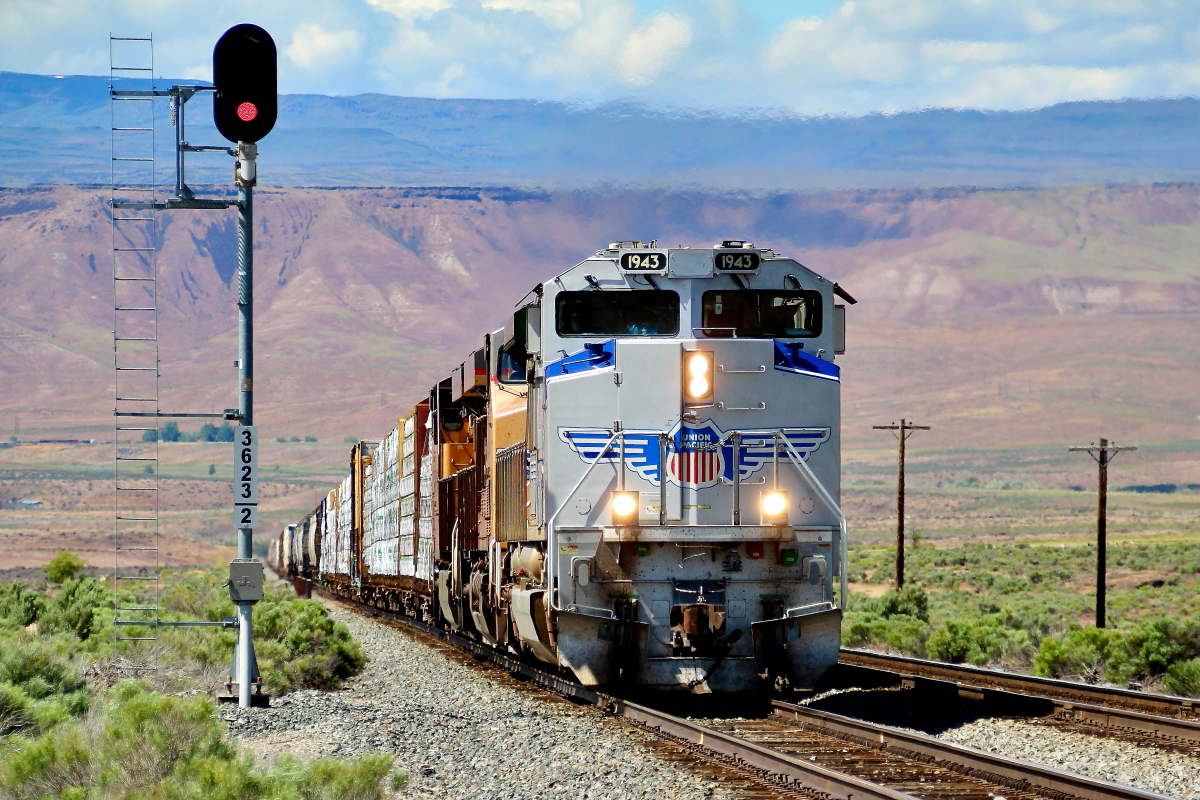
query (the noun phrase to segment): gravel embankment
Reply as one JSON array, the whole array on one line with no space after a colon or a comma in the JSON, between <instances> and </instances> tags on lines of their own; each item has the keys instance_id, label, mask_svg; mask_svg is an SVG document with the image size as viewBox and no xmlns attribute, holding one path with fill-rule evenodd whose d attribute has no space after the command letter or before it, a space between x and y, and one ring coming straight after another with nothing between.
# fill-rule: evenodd
<instances>
[{"instance_id":1,"label":"gravel embankment","mask_svg":"<svg viewBox=\"0 0 1200 800\"><path fill-rule=\"evenodd\" d=\"M640 746L642 734L590 708L553 698L542 699L496 670L485 670L428 646L398 630L331 605L331 615L348 626L370 659L363 672L339 692L301 691L273 700L273 709L221 708L232 735L267 760L285 752L308 758L330 755L347 757L373 751L393 752L410 785L397 796L403 798L654 798L728 798L727 792L707 779L674 766Z\"/></svg>"},{"instance_id":2,"label":"gravel embankment","mask_svg":"<svg viewBox=\"0 0 1200 800\"><path fill-rule=\"evenodd\" d=\"M1200 759L1127 742L1063 730L1052 726L1006 719L976 720L938 736L943 740L1033 762L1178 798L1200 799Z\"/></svg>"}]
</instances>

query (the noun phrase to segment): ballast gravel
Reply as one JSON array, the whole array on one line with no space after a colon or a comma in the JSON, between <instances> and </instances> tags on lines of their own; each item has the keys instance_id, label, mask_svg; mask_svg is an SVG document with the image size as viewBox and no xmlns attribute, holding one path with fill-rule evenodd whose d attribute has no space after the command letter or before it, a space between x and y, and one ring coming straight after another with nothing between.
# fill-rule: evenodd
<instances>
[{"instance_id":1,"label":"ballast gravel","mask_svg":"<svg viewBox=\"0 0 1200 800\"><path fill-rule=\"evenodd\" d=\"M1037 763L1169 796L1188 799L1200 798L1200 759L1147 746L1070 731L1049 725L1006 719L986 719L972 722L946 732L937 737L943 740Z\"/></svg>"},{"instance_id":2,"label":"ballast gravel","mask_svg":"<svg viewBox=\"0 0 1200 800\"><path fill-rule=\"evenodd\" d=\"M729 798L727 791L704 777L675 766L642 746L642 734L594 709L525 690L498 670L483 670L429 646L406 633L329 604L331 616L348 627L369 659L362 673L337 692L301 691L273 699L271 709L221 708L232 735L268 761L285 752L309 759L325 756L350 757L377 751L394 753L397 766L408 775L408 784L398 798L553 798L557 800L639 798Z\"/></svg>"}]
</instances>

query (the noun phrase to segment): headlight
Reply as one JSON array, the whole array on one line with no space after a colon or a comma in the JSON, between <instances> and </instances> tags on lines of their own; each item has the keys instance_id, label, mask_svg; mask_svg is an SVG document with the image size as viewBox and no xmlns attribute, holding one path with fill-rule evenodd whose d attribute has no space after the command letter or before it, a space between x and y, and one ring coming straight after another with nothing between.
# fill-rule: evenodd
<instances>
[{"instance_id":1,"label":"headlight","mask_svg":"<svg viewBox=\"0 0 1200 800\"><path fill-rule=\"evenodd\" d=\"M637 523L639 516L638 512L640 497L638 492L614 492L612 501L611 508L614 524L628 524Z\"/></svg>"},{"instance_id":2,"label":"headlight","mask_svg":"<svg viewBox=\"0 0 1200 800\"><path fill-rule=\"evenodd\" d=\"M686 406L705 406L713 404L713 385L714 357L711 351L685 351L683 355L683 390Z\"/></svg>"},{"instance_id":3,"label":"headlight","mask_svg":"<svg viewBox=\"0 0 1200 800\"><path fill-rule=\"evenodd\" d=\"M786 492L772 491L763 495L761 499L761 508L764 520L768 524L772 523L781 524L787 522L787 511L788 501Z\"/></svg>"}]
</instances>

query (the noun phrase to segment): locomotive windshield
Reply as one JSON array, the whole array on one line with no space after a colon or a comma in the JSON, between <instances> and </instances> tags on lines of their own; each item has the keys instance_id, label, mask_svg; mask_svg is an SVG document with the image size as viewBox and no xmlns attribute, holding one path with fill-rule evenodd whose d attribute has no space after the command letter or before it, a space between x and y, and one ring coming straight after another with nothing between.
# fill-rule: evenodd
<instances>
[{"instance_id":1,"label":"locomotive windshield","mask_svg":"<svg viewBox=\"0 0 1200 800\"><path fill-rule=\"evenodd\" d=\"M526 383L526 371L522 356L521 361L508 350L500 350L499 355L499 370L498 380L503 383Z\"/></svg>"},{"instance_id":2,"label":"locomotive windshield","mask_svg":"<svg viewBox=\"0 0 1200 800\"><path fill-rule=\"evenodd\" d=\"M821 297L818 292L806 291L759 290L729 291L706 291L702 298L702 325L707 335L712 337L731 336L750 338L814 337L821 333Z\"/></svg>"},{"instance_id":3,"label":"locomotive windshield","mask_svg":"<svg viewBox=\"0 0 1200 800\"><path fill-rule=\"evenodd\" d=\"M676 335L679 330L679 295L673 291L595 291L560 292L556 298L556 333L561 336L591 335L632 336Z\"/></svg>"}]
</instances>

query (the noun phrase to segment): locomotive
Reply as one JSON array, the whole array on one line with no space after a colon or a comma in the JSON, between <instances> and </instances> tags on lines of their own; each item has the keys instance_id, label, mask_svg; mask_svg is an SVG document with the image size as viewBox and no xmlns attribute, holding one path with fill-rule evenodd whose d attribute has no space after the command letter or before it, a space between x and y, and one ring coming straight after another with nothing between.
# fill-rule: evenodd
<instances>
[{"instance_id":1,"label":"locomotive","mask_svg":"<svg viewBox=\"0 0 1200 800\"><path fill-rule=\"evenodd\" d=\"M308 516L286 528L270 546L269 560L303 592L314 583L329 594L438 624L513 654L560 668L588 686L723 693L773 687L810 688L837 659L846 586L847 523L840 507L840 371L834 356L844 352L846 291L792 259L744 241L727 240L712 248L661 248L656 241L618 241L528 292L506 323L429 391L385 438L352 445L349 473Z\"/></svg>"}]
</instances>

